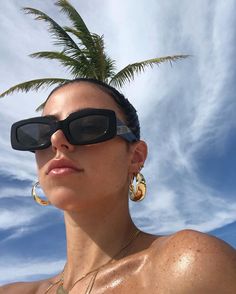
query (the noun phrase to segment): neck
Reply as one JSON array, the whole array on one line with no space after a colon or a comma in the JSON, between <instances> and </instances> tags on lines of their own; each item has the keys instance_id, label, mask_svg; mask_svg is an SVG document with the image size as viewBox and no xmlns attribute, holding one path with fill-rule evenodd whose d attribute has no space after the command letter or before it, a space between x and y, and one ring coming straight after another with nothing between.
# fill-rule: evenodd
<instances>
[{"instance_id":1,"label":"neck","mask_svg":"<svg viewBox=\"0 0 236 294\"><path fill-rule=\"evenodd\" d=\"M127 200L122 202L119 196L119 201L112 205L104 204L99 207L82 212L65 212L65 218L67 241L67 263L64 278L64 285L68 288L78 279L87 273L96 269L109 262L112 258L119 259L120 255L116 256L119 251L130 241L136 230L129 214L128 204Z\"/></svg>"}]
</instances>

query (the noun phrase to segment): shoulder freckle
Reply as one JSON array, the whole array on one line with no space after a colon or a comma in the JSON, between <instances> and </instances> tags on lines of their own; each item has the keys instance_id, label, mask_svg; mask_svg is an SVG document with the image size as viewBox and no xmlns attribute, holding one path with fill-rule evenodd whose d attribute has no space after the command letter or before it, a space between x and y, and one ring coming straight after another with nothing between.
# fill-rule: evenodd
<instances>
[{"instance_id":1,"label":"shoulder freckle","mask_svg":"<svg viewBox=\"0 0 236 294\"><path fill-rule=\"evenodd\" d=\"M196 254L196 256L204 255L206 257L207 255L211 256L216 254L219 256L223 255L227 256L230 255L234 257L235 251L230 245L219 239L210 235L192 230L182 230L170 236L166 241L164 250L167 250L171 254L181 254L187 252L191 252L192 254Z\"/></svg>"},{"instance_id":2,"label":"shoulder freckle","mask_svg":"<svg viewBox=\"0 0 236 294\"><path fill-rule=\"evenodd\" d=\"M236 251L228 244L216 238L203 233L191 230L183 230L167 238L162 247L159 263L163 277L167 278L169 284L180 289L180 293L184 293L185 289L199 289L203 287L202 289L208 288L213 290L217 283L221 283L221 287L231 287L236 290Z\"/></svg>"}]
</instances>

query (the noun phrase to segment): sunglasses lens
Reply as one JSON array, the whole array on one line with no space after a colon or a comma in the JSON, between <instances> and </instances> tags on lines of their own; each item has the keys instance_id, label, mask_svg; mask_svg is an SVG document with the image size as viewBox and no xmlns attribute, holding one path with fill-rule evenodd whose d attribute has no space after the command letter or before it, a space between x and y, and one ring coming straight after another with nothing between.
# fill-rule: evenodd
<instances>
[{"instance_id":1,"label":"sunglasses lens","mask_svg":"<svg viewBox=\"0 0 236 294\"><path fill-rule=\"evenodd\" d=\"M30 123L21 126L17 128L16 133L17 140L19 144L29 149L40 148L38 147L43 146L46 144L50 141L50 127L48 124L38 123Z\"/></svg>"},{"instance_id":2,"label":"sunglasses lens","mask_svg":"<svg viewBox=\"0 0 236 294\"><path fill-rule=\"evenodd\" d=\"M89 142L93 142L94 140L98 140L103 138L107 133L109 129L109 119L107 116L101 115L92 115L84 117L78 118L70 122L69 127L69 131L75 142L75 144L85 144Z\"/></svg>"}]
</instances>

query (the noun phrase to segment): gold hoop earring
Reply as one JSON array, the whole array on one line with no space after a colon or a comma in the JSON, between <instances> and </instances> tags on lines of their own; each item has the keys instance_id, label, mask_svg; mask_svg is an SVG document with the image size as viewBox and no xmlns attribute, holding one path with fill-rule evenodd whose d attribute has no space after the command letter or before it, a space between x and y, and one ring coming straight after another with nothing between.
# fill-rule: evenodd
<instances>
[{"instance_id":1,"label":"gold hoop earring","mask_svg":"<svg viewBox=\"0 0 236 294\"><path fill-rule=\"evenodd\" d=\"M132 184L133 180L129 186L129 196L131 200L136 202L140 201L144 199L146 194L146 182L144 176L140 173L139 173L135 176L136 178L136 187L134 187L133 182Z\"/></svg>"},{"instance_id":2,"label":"gold hoop earring","mask_svg":"<svg viewBox=\"0 0 236 294\"><path fill-rule=\"evenodd\" d=\"M47 200L42 199L38 196L36 192L36 188L39 186L39 182L36 182L33 186L31 191L31 195L32 195L34 200L40 205L42 206L46 206L50 204L51 203Z\"/></svg>"}]
</instances>

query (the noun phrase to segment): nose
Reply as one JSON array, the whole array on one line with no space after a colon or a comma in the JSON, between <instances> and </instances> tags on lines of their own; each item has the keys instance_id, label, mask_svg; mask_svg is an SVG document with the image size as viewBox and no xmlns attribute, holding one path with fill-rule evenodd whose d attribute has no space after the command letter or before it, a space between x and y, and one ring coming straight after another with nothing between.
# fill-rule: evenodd
<instances>
[{"instance_id":1,"label":"nose","mask_svg":"<svg viewBox=\"0 0 236 294\"><path fill-rule=\"evenodd\" d=\"M53 151L56 152L57 150L62 151L67 151L71 152L74 151L75 147L75 145L70 144L64 134L63 131L59 129L51 136L51 142Z\"/></svg>"}]
</instances>

